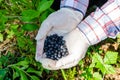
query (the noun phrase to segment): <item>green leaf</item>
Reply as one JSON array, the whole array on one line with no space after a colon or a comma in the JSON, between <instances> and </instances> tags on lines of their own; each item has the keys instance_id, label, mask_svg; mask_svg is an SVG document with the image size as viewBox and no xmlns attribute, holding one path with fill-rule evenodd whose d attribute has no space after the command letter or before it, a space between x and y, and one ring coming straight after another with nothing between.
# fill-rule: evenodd
<instances>
[{"instance_id":1,"label":"green leaf","mask_svg":"<svg viewBox=\"0 0 120 80\"><path fill-rule=\"evenodd\" d=\"M22 13L22 20L25 21L30 21L39 16L39 12L35 10L30 9L28 10L24 10Z\"/></svg>"},{"instance_id":2,"label":"green leaf","mask_svg":"<svg viewBox=\"0 0 120 80\"><path fill-rule=\"evenodd\" d=\"M0 2L2 1L4 0L0 0Z\"/></svg>"},{"instance_id":3,"label":"green leaf","mask_svg":"<svg viewBox=\"0 0 120 80\"><path fill-rule=\"evenodd\" d=\"M30 68L27 69L27 72L30 73L34 73L39 76L42 76L42 71L38 71L30 67Z\"/></svg>"},{"instance_id":4,"label":"green leaf","mask_svg":"<svg viewBox=\"0 0 120 80\"><path fill-rule=\"evenodd\" d=\"M120 34L119 35L118 33L117 38L120 38Z\"/></svg>"},{"instance_id":5,"label":"green leaf","mask_svg":"<svg viewBox=\"0 0 120 80\"><path fill-rule=\"evenodd\" d=\"M48 9L49 9L52 4L54 0L48 0L50 1L45 0L41 0L43 1L39 2L37 9L39 11L39 15L40 14L44 11Z\"/></svg>"},{"instance_id":6,"label":"green leaf","mask_svg":"<svg viewBox=\"0 0 120 80\"><path fill-rule=\"evenodd\" d=\"M11 26L12 30L18 30L16 29L20 26L17 24L12 24Z\"/></svg>"},{"instance_id":7,"label":"green leaf","mask_svg":"<svg viewBox=\"0 0 120 80\"><path fill-rule=\"evenodd\" d=\"M21 37L17 37L17 45L22 48L24 48L26 44L25 38L23 36Z\"/></svg>"},{"instance_id":8,"label":"green leaf","mask_svg":"<svg viewBox=\"0 0 120 80\"><path fill-rule=\"evenodd\" d=\"M20 80L28 80L28 79L24 71L20 68L14 65L10 66L10 67L16 70L16 72L18 72L20 76Z\"/></svg>"},{"instance_id":9,"label":"green leaf","mask_svg":"<svg viewBox=\"0 0 120 80\"><path fill-rule=\"evenodd\" d=\"M114 68L110 65L105 64L102 59L100 55L96 53L95 53L93 57L92 58L93 62L91 63L95 63L91 66L94 66L95 64L95 67L101 70L102 74L110 73L114 73ZM108 56L108 52L106 55ZM115 56L111 57L112 58ZM108 61L107 59L106 61Z\"/></svg>"},{"instance_id":10,"label":"green leaf","mask_svg":"<svg viewBox=\"0 0 120 80\"><path fill-rule=\"evenodd\" d=\"M50 80L54 80L54 78L50 78Z\"/></svg>"},{"instance_id":11,"label":"green leaf","mask_svg":"<svg viewBox=\"0 0 120 80\"><path fill-rule=\"evenodd\" d=\"M35 24L24 24L22 27L23 30L29 31L33 31L38 29L39 27Z\"/></svg>"},{"instance_id":12,"label":"green leaf","mask_svg":"<svg viewBox=\"0 0 120 80\"><path fill-rule=\"evenodd\" d=\"M31 79L34 80L41 80L36 76L31 76Z\"/></svg>"},{"instance_id":13,"label":"green leaf","mask_svg":"<svg viewBox=\"0 0 120 80\"><path fill-rule=\"evenodd\" d=\"M14 72L13 75L13 80L17 79L16 78L20 76L18 72Z\"/></svg>"},{"instance_id":14,"label":"green leaf","mask_svg":"<svg viewBox=\"0 0 120 80\"><path fill-rule=\"evenodd\" d=\"M6 29L7 35L8 33L7 38L13 38L14 34L15 34L13 30L7 30Z\"/></svg>"},{"instance_id":15,"label":"green leaf","mask_svg":"<svg viewBox=\"0 0 120 80\"><path fill-rule=\"evenodd\" d=\"M7 72L5 69L0 69L0 79L3 80L4 80L4 78Z\"/></svg>"},{"instance_id":16,"label":"green leaf","mask_svg":"<svg viewBox=\"0 0 120 80\"><path fill-rule=\"evenodd\" d=\"M40 22L43 22L48 16L50 14L49 11L45 11L41 16L40 18Z\"/></svg>"},{"instance_id":17,"label":"green leaf","mask_svg":"<svg viewBox=\"0 0 120 80\"><path fill-rule=\"evenodd\" d=\"M96 52L92 58L93 62L92 60L92 65L89 66L94 67L95 67L101 70L101 71L104 75L106 72L106 70L101 56L97 53Z\"/></svg>"},{"instance_id":18,"label":"green leaf","mask_svg":"<svg viewBox=\"0 0 120 80\"><path fill-rule=\"evenodd\" d=\"M117 37L117 43L120 43L120 34L118 34Z\"/></svg>"},{"instance_id":19,"label":"green leaf","mask_svg":"<svg viewBox=\"0 0 120 80\"><path fill-rule=\"evenodd\" d=\"M101 70L101 71L104 75L106 73L106 69L104 65L105 64L100 63L96 63L96 66L95 67Z\"/></svg>"},{"instance_id":20,"label":"green leaf","mask_svg":"<svg viewBox=\"0 0 120 80\"><path fill-rule=\"evenodd\" d=\"M92 58L93 61L91 62L95 63L99 63L103 64L103 61L101 57L98 53L94 53L94 56Z\"/></svg>"},{"instance_id":21,"label":"green leaf","mask_svg":"<svg viewBox=\"0 0 120 80\"><path fill-rule=\"evenodd\" d=\"M3 42L3 34L0 33L0 41Z\"/></svg>"},{"instance_id":22,"label":"green leaf","mask_svg":"<svg viewBox=\"0 0 120 80\"><path fill-rule=\"evenodd\" d=\"M105 54L104 63L109 64L116 64L117 60L118 52L115 52L109 51Z\"/></svg>"},{"instance_id":23,"label":"green leaf","mask_svg":"<svg viewBox=\"0 0 120 80\"><path fill-rule=\"evenodd\" d=\"M24 80L28 80L27 76L26 75L23 71L19 71L20 73L21 78L19 79Z\"/></svg>"},{"instance_id":24,"label":"green leaf","mask_svg":"<svg viewBox=\"0 0 120 80\"><path fill-rule=\"evenodd\" d=\"M2 32L5 28L5 22L7 21L7 17L3 14L0 12L0 29Z\"/></svg>"},{"instance_id":25,"label":"green leaf","mask_svg":"<svg viewBox=\"0 0 120 80\"><path fill-rule=\"evenodd\" d=\"M102 80L102 77L99 72L95 72L93 75L93 79L96 80Z\"/></svg>"},{"instance_id":26,"label":"green leaf","mask_svg":"<svg viewBox=\"0 0 120 80\"><path fill-rule=\"evenodd\" d=\"M0 62L2 66L0 67L7 66L8 65L8 61L9 61L7 56L3 55L0 57Z\"/></svg>"},{"instance_id":27,"label":"green leaf","mask_svg":"<svg viewBox=\"0 0 120 80\"><path fill-rule=\"evenodd\" d=\"M3 67L2 63L3 64L0 60L0 69L4 68Z\"/></svg>"},{"instance_id":28,"label":"green leaf","mask_svg":"<svg viewBox=\"0 0 120 80\"><path fill-rule=\"evenodd\" d=\"M20 66L26 67L26 69L29 65L29 62L25 60L23 61L21 61L15 64L15 65Z\"/></svg>"},{"instance_id":29,"label":"green leaf","mask_svg":"<svg viewBox=\"0 0 120 80\"><path fill-rule=\"evenodd\" d=\"M110 66L112 65L107 65L106 63L105 67L106 71L106 74L111 74L115 73L115 71L114 67Z\"/></svg>"}]
</instances>

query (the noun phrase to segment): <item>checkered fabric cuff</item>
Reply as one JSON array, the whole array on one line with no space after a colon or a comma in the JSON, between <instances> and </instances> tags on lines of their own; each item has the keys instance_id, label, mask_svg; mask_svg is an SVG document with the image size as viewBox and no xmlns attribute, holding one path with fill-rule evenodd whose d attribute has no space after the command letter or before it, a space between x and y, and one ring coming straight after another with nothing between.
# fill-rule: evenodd
<instances>
[{"instance_id":1,"label":"checkered fabric cuff","mask_svg":"<svg viewBox=\"0 0 120 80\"><path fill-rule=\"evenodd\" d=\"M120 31L120 8L118 4L118 1L120 5L120 1L118 0L109 0L101 9L97 8L95 12L92 13L84 20L78 25L79 30L84 34L91 45L92 45L96 44L105 39L108 37L115 38L116 36Z\"/></svg>"},{"instance_id":2,"label":"checkered fabric cuff","mask_svg":"<svg viewBox=\"0 0 120 80\"><path fill-rule=\"evenodd\" d=\"M86 12L88 6L89 0L61 0L61 4L60 7L63 8L64 7L71 8L78 11L82 13L83 15L84 16Z\"/></svg>"}]
</instances>

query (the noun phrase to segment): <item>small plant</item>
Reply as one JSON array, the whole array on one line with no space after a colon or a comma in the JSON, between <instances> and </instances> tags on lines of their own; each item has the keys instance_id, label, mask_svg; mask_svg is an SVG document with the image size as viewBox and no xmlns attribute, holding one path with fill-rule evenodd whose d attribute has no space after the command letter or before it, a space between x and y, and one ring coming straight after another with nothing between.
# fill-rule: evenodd
<instances>
[{"instance_id":1,"label":"small plant","mask_svg":"<svg viewBox=\"0 0 120 80\"><path fill-rule=\"evenodd\" d=\"M112 64L116 64L117 62L117 60L118 52L109 51L108 50L104 56L104 58L99 54L101 53L98 53L94 52L92 56L92 53L91 56L90 54L91 58L92 61L89 65L85 66L83 60L82 63L78 64L82 67L80 67L82 70L83 72L79 75L82 77L86 80L94 80L92 79L97 80L102 80L106 74L114 74L115 72L115 70L113 66L112 65ZM82 65L84 66L81 66Z\"/></svg>"},{"instance_id":2,"label":"small plant","mask_svg":"<svg viewBox=\"0 0 120 80\"><path fill-rule=\"evenodd\" d=\"M10 1L4 0L0 0L0 39L1 44L0 45L0 80L39 80L42 78L43 70L44 70L41 65L40 63L36 62L34 58L35 56L35 42L34 38L36 34L36 29L37 31L41 23L50 13L54 11L50 8L51 4L52 6L53 0L8 0Z\"/></svg>"},{"instance_id":3,"label":"small plant","mask_svg":"<svg viewBox=\"0 0 120 80\"><path fill-rule=\"evenodd\" d=\"M33 60L32 56L31 56L31 60L30 61L28 58L27 60L27 56L24 60L24 58L22 58L23 60L17 62L17 57L19 57L12 54L14 53L10 53L8 54L6 55L8 56L1 56L0 60L1 64L0 68L1 66L0 73L0 79L3 80L9 79L10 80L14 80L18 79L23 80L30 80L28 79L35 80L33 79L39 80L39 79L42 75L43 70L42 66L40 69L40 67L35 69L36 68L31 67L34 66L35 67L37 63L34 61L31 62L31 61L32 59ZM34 64L31 63L34 62ZM4 61L5 59L5 63ZM16 64L15 62L16 60ZM40 70L37 70L38 69Z\"/></svg>"}]
</instances>

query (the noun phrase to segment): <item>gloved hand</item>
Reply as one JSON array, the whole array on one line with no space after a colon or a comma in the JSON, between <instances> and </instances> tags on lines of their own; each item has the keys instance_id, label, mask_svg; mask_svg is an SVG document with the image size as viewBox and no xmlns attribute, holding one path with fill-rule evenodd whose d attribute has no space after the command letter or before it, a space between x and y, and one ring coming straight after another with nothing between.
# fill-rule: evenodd
<instances>
[{"instance_id":1,"label":"gloved hand","mask_svg":"<svg viewBox=\"0 0 120 80\"><path fill-rule=\"evenodd\" d=\"M80 12L70 8L61 8L61 9L55 12L54 12L48 16L48 18L42 23L40 28L36 37L36 41L37 40L43 39L46 35L47 37L48 32L49 34L52 33L50 34L55 33L59 33L63 34L67 33L71 31L75 28L76 28L76 27L80 22L83 18L83 14Z\"/></svg>"},{"instance_id":2,"label":"gloved hand","mask_svg":"<svg viewBox=\"0 0 120 80\"><path fill-rule=\"evenodd\" d=\"M65 34L58 33L59 35L63 35L66 42L67 47L69 52L69 55L60 59L57 61L56 61L49 59L45 58L44 55L40 54L37 54L37 60L42 63L43 67L44 67L51 70L63 69L71 67L76 65L79 61L79 60L83 58L87 49L90 46L88 45L92 45L96 44L105 39L108 37L110 37L114 38L116 34L118 34L120 31L120 26L119 28L120 22L119 24L120 18L119 19L120 10L120 6L119 8L120 2L119 0L108 0L108 1L101 9L97 8L97 10L90 15L78 25L78 28L74 29L72 32ZM43 45L45 37L42 40L42 37L40 41L40 39L38 39L37 52L42 51ZM48 33L50 33L49 31ZM53 32L52 34L54 34ZM40 48L41 46L42 48ZM116 14L118 15L115 15ZM79 31L78 29L79 28Z\"/></svg>"},{"instance_id":3,"label":"gloved hand","mask_svg":"<svg viewBox=\"0 0 120 80\"><path fill-rule=\"evenodd\" d=\"M61 9L55 12L48 16L48 18L41 24L41 28L40 28L36 37L37 42L36 55L35 59L38 61L40 61L40 59L43 53L44 41L47 35L48 36L49 34L53 34L56 33L60 35L63 35L71 31L76 28L76 27L82 19L83 17L82 13L81 13L78 11L74 10L70 8L61 8Z\"/></svg>"},{"instance_id":4,"label":"gloved hand","mask_svg":"<svg viewBox=\"0 0 120 80\"><path fill-rule=\"evenodd\" d=\"M77 27L76 29L75 29L69 33L64 35L63 38L66 42L67 50L68 48L69 55L65 57L62 57L62 58L58 60L54 60L43 57L45 56L43 55L37 60L40 62L41 62L43 67L50 70L64 69L72 67L78 64L79 61L84 57L88 47L89 47L89 43L88 42L84 36Z\"/></svg>"}]
</instances>

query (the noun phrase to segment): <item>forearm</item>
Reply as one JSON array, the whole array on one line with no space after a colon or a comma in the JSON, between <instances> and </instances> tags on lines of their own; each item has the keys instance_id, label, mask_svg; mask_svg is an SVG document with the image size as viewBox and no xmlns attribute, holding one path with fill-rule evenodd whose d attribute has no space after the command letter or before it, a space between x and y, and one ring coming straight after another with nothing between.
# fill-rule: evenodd
<instances>
[{"instance_id":1,"label":"forearm","mask_svg":"<svg viewBox=\"0 0 120 80\"><path fill-rule=\"evenodd\" d=\"M120 1L118 0L109 0L107 3L100 8L97 8L95 12L91 13L91 15L90 15L84 20L82 21L84 22L80 22L82 23L78 25L79 28L87 38L90 43L91 45L92 43L92 45L97 43L103 40L108 37L115 38L116 36L120 31Z\"/></svg>"},{"instance_id":2,"label":"forearm","mask_svg":"<svg viewBox=\"0 0 120 80\"><path fill-rule=\"evenodd\" d=\"M108 17L109 21L106 21L105 25L104 25L106 29L106 34L107 32L108 37L110 37L114 38L120 31L120 0L111 0L110 2L110 0L102 7L101 8L102 12L103 10L104 15L106 15Z\"/></svg>"},{"instance_id":3,"label":"forearm","mask_svg":"<svg viewBox=\"0 0 120 80\"><path fill-rule=\"evenodd\" d=\"M61 0L61 3L60 7L63 8L61 7L66 7L71 8L80 12L84 15L85 15L86 11L88 6L89 0Z\"/></svg>"}]
</instances>

